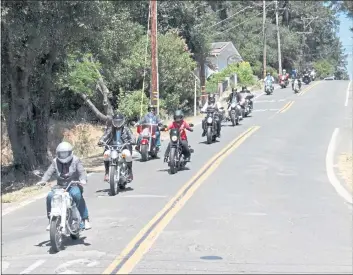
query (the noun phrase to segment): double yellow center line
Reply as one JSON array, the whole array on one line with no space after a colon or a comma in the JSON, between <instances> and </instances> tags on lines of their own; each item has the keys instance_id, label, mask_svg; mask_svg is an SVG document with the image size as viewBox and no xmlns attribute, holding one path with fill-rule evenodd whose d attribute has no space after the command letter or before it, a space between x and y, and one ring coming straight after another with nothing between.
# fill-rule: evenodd
<instances>
[{"instance_id":1,"label":"double yellow center line","mask_svg":"<svg viewBox=\"0 0 353 275\"><path fill-rule=\"evenodd\" d=\"M142 258L145 253L150 249L160 234L168 224L182 208L200 186L217 168L225 158L229 155L256 131L261 127L259 126L251 127L226 146L226 147L207 162L190 181L187 182L178 192L165 206L136 236L127 246L122 252L102 274L129 274Z\"/></svg>"},{"instance_id":2,"label":"double yellow center line","mask_svg":"<svg viewBox=\"0 0 353 275\"><path fill-rule=\"evenodd\" d=\"M290 101L282 107L277 113L283 113L289 109L294 103L294 101Z\"/></svg>"}]
</instances>

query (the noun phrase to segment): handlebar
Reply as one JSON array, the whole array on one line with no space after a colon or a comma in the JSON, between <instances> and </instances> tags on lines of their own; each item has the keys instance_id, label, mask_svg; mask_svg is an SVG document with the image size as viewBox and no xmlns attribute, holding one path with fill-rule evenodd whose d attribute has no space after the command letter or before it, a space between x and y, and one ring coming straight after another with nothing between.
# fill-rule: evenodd
<instances>
[{"instance_id":1,"label":"handlebar","mask_svg":"<svg viewBox=\"0 0 353 275\"><path fill-rule=\"evenodd\" d=\"M110 145L105 142L102 142L102 145L97 145L101 147L102 147L104 146L109 148L109 149L114 147L118 147L120 149L124 147L129 145L131 143L126 143L114 145Z\"/></svg>"}]
</instances>

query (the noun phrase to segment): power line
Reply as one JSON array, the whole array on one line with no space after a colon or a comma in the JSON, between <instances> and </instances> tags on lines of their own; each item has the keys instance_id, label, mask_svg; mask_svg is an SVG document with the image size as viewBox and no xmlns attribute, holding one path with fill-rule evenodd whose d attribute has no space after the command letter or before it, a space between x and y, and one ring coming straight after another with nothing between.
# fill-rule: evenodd
<instances>
[{"instance_id":1,"label":"power line","mask_svg":"<svg viewBox=\"0 0 353 275\"><path fill-rule=\"evenodd\" d=\"M255 18L263 13L263 11L261 11L261 12L250 18L249 19L242 22L230 28L217 33L216 34L216 35L221 34L225 32L235 28L243 24L244 23L248 22ZM272 4L274 4L272 2L266 6L266 8L270 6Z\"/></svg>"}]
</instances>

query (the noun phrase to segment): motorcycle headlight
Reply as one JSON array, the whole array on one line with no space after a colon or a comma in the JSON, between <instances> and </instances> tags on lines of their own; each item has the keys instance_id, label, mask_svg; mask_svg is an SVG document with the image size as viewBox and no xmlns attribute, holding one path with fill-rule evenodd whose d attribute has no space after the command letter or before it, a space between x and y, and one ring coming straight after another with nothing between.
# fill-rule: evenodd
<instances>
[{"instance_id":1,"label":"motorcycle headlight","mask_svg":"<svg viewBox=\"0 0 353 275\"><path fill-rule=\"evenodd\" d=\"M116 159L118 156L118 152L114 150L110 153L112 154L110 155L112 159Z\"/></svg>"},{"instance_id":2,"label":"motorcycle headlight","mask_svg":"<svg viewBox=\"0 0 353 275\"><path fill-rule=\"evenodd\" d=\"M51 207L54 208L60 208L62 203L62 196L60 195L54 195L51 201Z\"/></svg>"},{"instance_id":3,"label":"motorcycle headlight","mask_svg":"<svg viewBox=\"0 0 353 275\"><path fill-rule=\"evenodd\" d=\"M231 108L235 108L236 106L235 102L234 104L233 102L231 105Z\"/></svg>"},{"instance_id":4,"label":"motorcycle headlight","mask_svg":"<svg viewBox=\"0 0 353 275\"><path fill-rule=\"evenodd\" d=\"M178 140L177 136L172 136L171 139L174 143L175 142Z\"/></svg>"},{"instance_id":5,"label":"motorcycle headlight","mask_svg":"<svg viewBox=\"0 0 353 275\"><path fill-rule=\"evenodd\" d=\"M207 119L207 123L212 123L212 121L213 121L211 117L208 117Z\"/></svg>"}]
</instances>

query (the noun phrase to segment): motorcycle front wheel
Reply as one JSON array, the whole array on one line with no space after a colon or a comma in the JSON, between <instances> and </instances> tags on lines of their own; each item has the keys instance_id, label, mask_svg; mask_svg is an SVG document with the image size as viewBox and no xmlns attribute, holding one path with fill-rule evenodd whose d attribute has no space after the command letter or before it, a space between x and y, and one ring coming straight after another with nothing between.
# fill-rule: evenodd
<instances>
[{"instance_id":1,"label":"motorcycle front wheel","mask_svg":"<svg viewBox=\"0 0 353 275\"><path fill-rule=\"evenodd\" d=\"M176 157L176 148L171 148L169 158L170 174L174 174L177 173L177 165L175 157Z\"/></svg>"},{"instance_id":2,"label":"motorcycle front wheel","mask_svg":"<svg viewBox=\"0 0 353 275\"><path fill-rule=\"evenodd\" d=\"M61 221L61 217L53 217L50 222L50 242L53 252L58 252L61 250L62 246L62 236L60 228Z\"/></svg>"},{"instance_id":3,"label":"motorcycle front wheel","mask_svg":"<svg viewBox=\"0 0 353 275\"><path fill-rule=\"evenodd\" d=\"M110 166L109 173L109 178L110 190L110 194L111 196L115 196L116 195L117 185L115 180L115 176L117 172L116 166Z\"/></svg>"},{"instance_id":4,"label":"motorcycle front wheel","mask_svg":"<svg viewBox=\"0 0 353 275\"><path fill-rule=\"evenodd\" d=\"M211 127L207 127L207 136L206 134L207 138L207 144L211 144L212 142L212 131Z\"/></svg>"}]
</instances>

